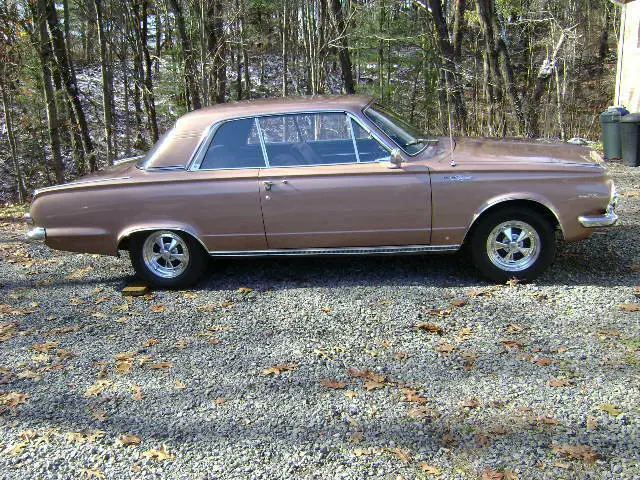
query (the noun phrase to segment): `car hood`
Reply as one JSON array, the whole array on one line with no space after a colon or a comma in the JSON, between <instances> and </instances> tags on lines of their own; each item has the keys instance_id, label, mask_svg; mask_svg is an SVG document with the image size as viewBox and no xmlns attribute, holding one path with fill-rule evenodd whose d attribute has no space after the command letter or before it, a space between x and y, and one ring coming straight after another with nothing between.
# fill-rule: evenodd
<instances>
[{"instance_id":1,"label":"car hood","mask_svg":"<svg viewBox=\"0 0 640 480\"><path fill-rule=\"evenodd\" d=\"M604 163L598 154L587 147L560 143L548 143L528 141L508 140L497 140L466 138L461 138L455 140L456 144L453 153L453 160L462 166L469 167L473 165L488 167L503 168L532 169L539 170L564 168L604 167Z\"/></svg>"}]
</instances>

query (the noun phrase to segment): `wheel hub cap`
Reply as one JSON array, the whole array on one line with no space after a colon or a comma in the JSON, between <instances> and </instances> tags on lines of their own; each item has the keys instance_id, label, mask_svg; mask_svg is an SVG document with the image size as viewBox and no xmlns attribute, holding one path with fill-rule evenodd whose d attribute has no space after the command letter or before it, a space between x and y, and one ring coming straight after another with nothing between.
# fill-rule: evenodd
<instances>
[{"instance_id":1,"label":"wheel hub cap","mask_svg":"<svg viewBox=\"0 0 640 480\"><path fill-rule=\"evenodd\" d=\"M175 278L184 272L188 265L189 261L189 251L186 242L176 233L169 231L159 231L152 234L147 238L143 246L143 256L145 264L153 273L163 278Z\"/></svg>"},{"instance_id":2,"label":"wheel hub cap","mask_svg":"<svg viewBox=\"0 0 640 480\"><path fill-rule=\"evenodd\" d=\"M516 272L525 270L533 265L539 256L541 245L540 237L536 230L526 222L513 220L504 222L496 226L490 233L487 239L486 247L488 256L491 262L500 269L505 271Z\"/></svg>"}]
</instances>

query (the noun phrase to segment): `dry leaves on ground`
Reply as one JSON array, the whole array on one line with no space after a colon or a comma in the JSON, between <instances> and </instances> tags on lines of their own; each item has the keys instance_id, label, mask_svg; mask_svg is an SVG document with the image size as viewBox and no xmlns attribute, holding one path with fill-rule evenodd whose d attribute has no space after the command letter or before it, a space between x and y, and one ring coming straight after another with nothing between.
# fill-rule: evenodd
<instances>
[{"instance_id":1,"label":"dry leaves on ground","mask_svg":"<svg viewBox=\"0 0 640 480\"><path fill-rule=\"evenodd\" d=\"M115 444L119 446L125 446L140 445L141 441L141 437L137 435L129 434L124 433L120 435L116 441Z\"/></svg>"},{"instance_id":2,"label":"dry leaves on ground","mask_svg":"<svg viewBox=\"0 0 640 480\"><path fill-rule=\"evenodd\" d=\"M624 311L631 312L635 312L640 311L640 304L621 303L620 305L619 303L619 308Z\"/></svg>"},{"instance_id":3,"label":"dry leaves on ground","mask_svg":"<svg viewBox=\"0 0 640 480\"><path fill-rule=\"evenodd\" d=\"M482 472L481 480L517 480L519 476L515 473L507 470L497 471L491 468L485 468Z\"/></svg>"},{"instance_id":4,"label":"dry leaves on ground","mask_svg":"<svg viewBox=\"0 0 640 480\"><path fill-rule=\"evenodd\" d=\"M160 449L151 449L142 453L143 457L159 462L167 460L171 460L175 458L175 456L167 451L166 446L163 445Z\"/></svg>"},{"instance_id":5,"label":"dry leaves on ground","mask_svg":"<svg viewBox=\"0 0 640 480\"><path fill-rule=\"evenodd\" d=\"M455 351L455 346L452 345L446 342L441 342L443 343L439 343L436 347L437 352L445 354L445 355L451 353L454 349Z\"/></svg>"},{"instance_id":6,"label":"dry leaves on ground","mask_svg":"<svg viewBox=\"0 0 640 480\"><path fill-rule=\"evenodd\" d=\"M549 385L552 387L561 387L570 386L571 382L567 379L554 378L549 381Z\"/></svg>"},{"instance_id":7,"label":"dry leaves on ground","mask_svg":"<svg viewBox=\"0 0 640 480\"><path fill-rule=\"evenodd\" d=\"M80 475L84 478L85 477L89 479L94 478L105 478L105 475L103 471L96 467L92 468L81 468L77 470Z\"/></svg>"},{"instance_id":8,"label":"dry leaves on ground","mask_svg":"<svg viewBox=\"0 0 640 480\"><path fill-rule=\"evenodd\" d=\"M419 323L414 327L418 330L427 331L425 332L434 333L441 335L444 333L444 329L434 324L426 322L421 322L423 323Z\"/></svg>"},{"instance_id":9,"label":"dry leaves on ground","mask_svg":"<svg viewBox=\"0 0 640 480\"><path fill-rule=\"evenodd\" d=\"M337 381L329 379L324 379L320 381L321 385L327 388L334 389L344 389L346 385L344 382Z\"/></svg>"},{"instance_id":10,"label":"dry leaves on ground","mask_svg":"<svg viewBox=\"0 0 640 480\"><path fill-rule=\"evenodd\" d=\"M423 461L417 463L418 466L422 472L431 475L438 475L442 472L441 471L438 467L433 466Z\"/></svg>"},{"instance_id":11,"label":"dry leaves on ground","mask_svg":"<svg viewBox=\"0 0 640 480\"><path fill-rule=\"evenodd\" d=\"M561 457L573 460L582 460L588 462L593 462L600 458L599 454L589 446L585 445L553 445L552 450Z\"/></svg>"},{"instance_id":12,"label":"dry leaves on ground","mask_svg":"<svg viewBox=\"0 0 640 480\"><path fill-rule=\"evenodd\" d=\"M113 382L107 379L100 379L95 382L85 391L84 396L89 397L97 396L113 384Z\"/></svg>"},{"instance_id":13,"label":"dry leaves on ground","mask_svg":"<svg viewBox=\"0 0 640 480\"><path fill-rule=\"evenodd\" d=\"M605 403L600 405L599 404L600 409L610 414L611 415L616 417L622 413L622 410L618 409L614 404L609 403Z\"/></svg>"},{"instance_id":14,"label":"dry leaves on ground","mask_svg":"<svg viewBox=\"0 0 640 480\"><path fill-rule=\"evenodd\" d=\"M300 365L296 363L297 364L283 365L275 365L270 367L263 370L263 375L270 375L279 376L283 372L288 371L292 371Z\"/></svg>"}]
</instances>

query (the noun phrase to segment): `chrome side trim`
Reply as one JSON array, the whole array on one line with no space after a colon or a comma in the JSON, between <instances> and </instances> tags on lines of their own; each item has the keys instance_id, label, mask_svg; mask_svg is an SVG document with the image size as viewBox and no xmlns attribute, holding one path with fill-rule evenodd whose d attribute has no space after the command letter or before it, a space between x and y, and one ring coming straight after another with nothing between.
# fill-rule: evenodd
<instances>
[{"instance_id":1,"label":"chrome side trim","mask_svg":"<svg viewBox=\"0 0 640 480\"><path fill-rule=\"evenodd\" d=\"M26 239L30 241L38 241L45 240L46 236L46 232L45 228L41 227L35 227L27 232L26 235Z\"/></svg>"},{"instance_id":2,"label":"chrome side trim","mask_svg":"<svg viewBox=\"0 0 640 480\"><path fill-rule=\"evenodd\" d=\"M210 255L216 257L243 257L266 256L304 256L327 255L360 255L393 254L456 252L460 247L460 245L408 245L406 246L353 247L318 248L296 249L276 249L262 250L240 251L209 251Z\"/></svg>"},{"instance_id":3,"label":"chrome side trim","mask_svg":"<svg viewBox=\"0 0 640 480\"><path fill-rule=\"evenodd\" d=\"M617 214L614 211L614 204L610 204L605 214L597 216L582 216L578 217L578 221L583 227L588 228L607 227L615 225L619 218Z\"/></svg>"}]
</instances>

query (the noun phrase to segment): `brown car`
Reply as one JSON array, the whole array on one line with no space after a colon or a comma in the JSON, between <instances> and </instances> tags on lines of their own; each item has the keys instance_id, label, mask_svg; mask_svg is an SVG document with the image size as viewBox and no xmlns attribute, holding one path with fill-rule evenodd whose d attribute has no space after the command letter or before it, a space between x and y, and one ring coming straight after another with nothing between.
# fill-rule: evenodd
<instances>
[{"instance_id":1,"label":"brown car","mask_svg":"<svg viewBox=\"0 0 640 480\"><path fill-rule=\"evenodd\" d=\"M344 96L259 100L219 105L185 114L143 159L124 161L107 170L64 185L40 189L35 194L27 220L34 225L27 237L43 240L53 249L113 255L127 249L138 276L159 287L176 287L192 284L202 273L210 256L386 254L454 252L467 242L475 264L484 275L495 281L534 278L553 262L557 233L570 242L588 237L594 228L614 225L615 187L599 157L583 146L472 139L424 138L396 116L364 96Z\"/></svg>"}]
</instances>

